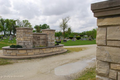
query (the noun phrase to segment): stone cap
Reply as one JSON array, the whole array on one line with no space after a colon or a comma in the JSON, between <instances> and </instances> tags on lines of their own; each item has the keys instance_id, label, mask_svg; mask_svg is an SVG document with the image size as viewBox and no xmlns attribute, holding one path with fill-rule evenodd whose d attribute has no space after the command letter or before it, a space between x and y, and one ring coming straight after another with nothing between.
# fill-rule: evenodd
<instances>
[{"instance_id":1,"label":"stone cap","mask_svg":"<svg viewBox=\"0 0 120 80\"><path fill-rule=\"evenodd\" d=\"M33 30L33 28L23 27L18 27L20 28L16 28L16 30L24 30L22 29L29 30Z\"/></svg>"},{"instance_id":2,"label":"stone cap","mask_svg":"<svg viewBox=\"0 0 120 80\"><path fill-rule=\"evenodd\" d=\"M33 33L33 35L48 35L45 33Z\"/></svg>"},{"instance_id":3,"label":"stone cap","mask_svg":"<svg viewBox=\"0 0 120 80\"><path fill-rule=\"evenodd\" d=\"M93 3L91 6L91 9L94 13L95 18L96 17L100 17L109 16L120 15L120 0L108 0L110 1L105 1L97 3Z\"/></svg>"},{"instance_id":4,"label":"stone cap","mask_svg":"<svg viewBox=\"0 0 120 80\"><path fill-rule=\"evenodd\" d=\"M56 31L53 29L42 29L42 31Z\"/></svg>"}]
</instances>

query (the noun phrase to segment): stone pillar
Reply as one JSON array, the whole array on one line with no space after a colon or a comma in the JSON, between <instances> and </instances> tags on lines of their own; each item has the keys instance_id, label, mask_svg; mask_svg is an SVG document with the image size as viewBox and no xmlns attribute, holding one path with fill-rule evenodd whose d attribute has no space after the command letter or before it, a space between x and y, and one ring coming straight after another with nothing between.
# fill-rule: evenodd
<instances>
[{"instance_id":1,"label":"stone pillar","mask_svg":"<svg viewBox=\"0 0 120 80\"><path fill-rule=\"evenodd\" d=\"M108 0L110 1L106 1L92 4L91 7L91 8L93 12L95 17L97 17L97 27L98 25L97 34L97 48L96 57L97 61L96 70L97 73L96 80L120 80L120 0Z\"/></svg>"},{"instance_id":2,"label":"stone pillar","mask_svg":"<svg viewBox=\"0 0 120 80\"><path fill-rule=\"evenodd\" d=\"M55 30L49 29L44 29L43 28L42 33L46 33L47 35L48 40L46 41L48 41L47 44L48 42L47 46L55 46Z\"/></svg>"},{"instance_id":3,"label":"stone pillar","mask_svg":"<svg viewBox=\"0 0 120 80\"><path fill-rule=\"evenodd\" d=\"M24 27L20 28L16 28L16 37L17 41L16 39L17 45L20 45L24 48L32 48L33 46L33 31L32 33L33 29L34 28L29 28Z\"/></svg>"}]
</instances>

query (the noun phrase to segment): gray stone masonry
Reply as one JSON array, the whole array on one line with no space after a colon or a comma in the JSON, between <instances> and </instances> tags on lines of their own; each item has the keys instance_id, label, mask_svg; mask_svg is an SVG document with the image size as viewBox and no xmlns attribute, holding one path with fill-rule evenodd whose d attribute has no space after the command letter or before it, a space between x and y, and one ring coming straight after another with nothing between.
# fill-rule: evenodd
<instances>
[{"instance_id":1,"label":"gray stone masonry","mask_svg":"<svg viewBox=\"0 0 120 80\"><path fill-rule=\"evenodd\" d=\"M97 19L97 27L98 25L97 34L97 44L96 59L97 57L96 71L97 73L96 80L120 80L120 0L108 0L110 1L106 1L92 4L91 6L92 12L93 10L94 15Z\"/></svg>"},{"instance_id":2,"label":"gray stone masonry","mask_svg":"<svg viewBox=\"0 0 120 80\"><path fill-rule=\"evenodd\" d=\"M33 31L32 33L33 29L34 28L28 28L22 27L20 28L16 28L16 40L17 38L16 42L17 40L17 45L20 45L24 47L22 48L32 48L33 46Z\"/></svg>"},{"instance_id":3,"label":"gray stone masonry","mask_svg":"<svg viewBox=\"0 0 120 80\"><path fill-rule=\"evenodd\" d=\"M42 32L43 33L47 34L48 36L47 35L48 41L47 47L48 46L55 46L55 30L49 29L43 29Z\"/></svg>"}]
</instances>

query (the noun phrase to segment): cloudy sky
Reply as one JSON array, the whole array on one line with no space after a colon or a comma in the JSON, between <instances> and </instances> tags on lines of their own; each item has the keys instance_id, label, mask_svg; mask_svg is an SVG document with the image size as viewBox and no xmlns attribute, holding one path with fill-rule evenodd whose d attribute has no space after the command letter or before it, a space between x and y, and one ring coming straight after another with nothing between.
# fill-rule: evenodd
<instances>
[{"instance_id":1,"label":"cloudy sky","mask_svg":"<svg viewBox=\"0 0 120 80\"><path fill-rule=\"evenodd\" d=\"M93 14L90 8L92 2L93 3L99 2L102 1L106 1L104 0L0 0L0 16L2 16L2 18L17 19L23 20L25 19L29 20L33 27L34 27L34 25L44 24L45 23L49 25L51 29L55 29L57 31L62 30L59 27L59 25L62 20L62 18L68 17L68 16L70 17L70 21L68 23L69 27L71 27L73 32L80 32L90 30L94 28L97 28L96 23L96 18L93 17Z\"/></svg>"}]
</instances>

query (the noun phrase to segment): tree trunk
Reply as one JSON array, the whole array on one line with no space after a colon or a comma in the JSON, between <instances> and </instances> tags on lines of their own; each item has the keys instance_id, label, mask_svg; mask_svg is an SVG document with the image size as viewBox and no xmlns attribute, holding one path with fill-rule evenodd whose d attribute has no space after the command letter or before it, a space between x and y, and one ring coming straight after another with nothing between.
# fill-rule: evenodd
<instances>
[{"instance_id":1,"label":"tree trunk","mask_svg":"<svg viewBox=\"0 0 120 80\"><path fill-rule=\"evenodd\" d=\"M10 36L11 34L11 29L10 31Z\"/></svg>"},{"instance_id":2,"label":"tree trunk","mask_svg":"<svg viewBox=\"0 0 120 80\"><path fill-rule=\"evenodd\" d=\"M65 31L63 29L63 36L65 40Z\"/></svg>"},{"instance_id":3,"label":"tree trunk","mask_svg":"<svg viewBox=\"0 0 120 80\"><path fill-rule=\"evenodd\" d=\"M3 28L4 32L4 37L6 35L4 26Z\"/></svg>"}]
</instances>

